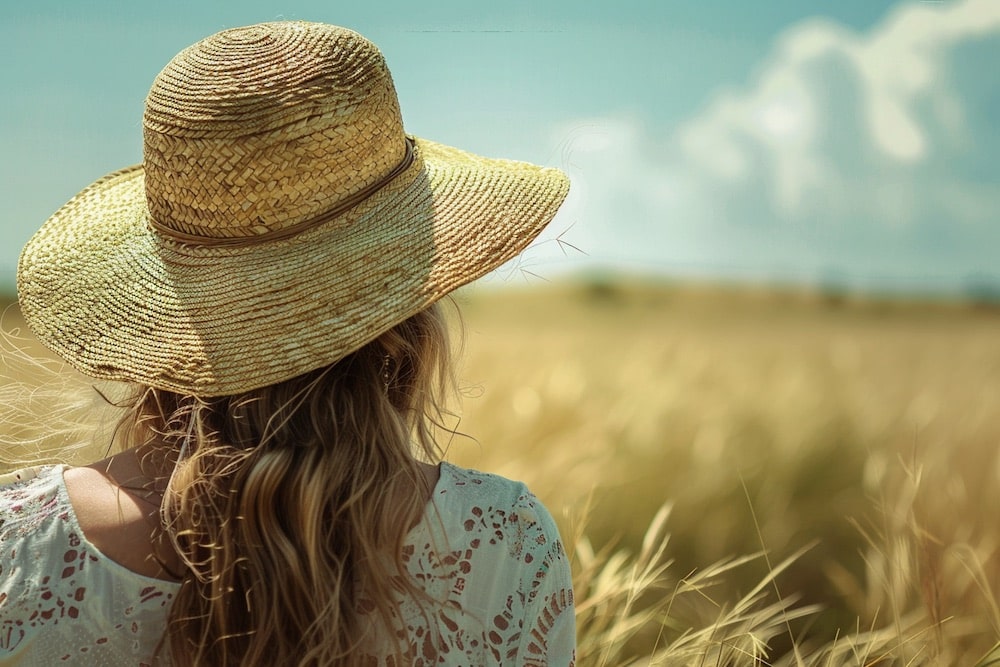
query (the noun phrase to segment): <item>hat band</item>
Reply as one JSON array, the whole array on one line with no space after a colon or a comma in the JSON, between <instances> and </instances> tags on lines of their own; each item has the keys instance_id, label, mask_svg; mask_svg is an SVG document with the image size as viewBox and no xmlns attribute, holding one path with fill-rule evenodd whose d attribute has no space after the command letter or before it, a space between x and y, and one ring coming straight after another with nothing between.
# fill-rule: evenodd
<instances>
[{"instance_id":1,"label":"hat band","mask_svg":"<svg viewBox=\"0 0 1000 667\"><path fill-rule=\"evenodd\" d=\"M168 226L154 219L152 215L148 215L148 222L155 232L171 240L190 245L226 247L238 247L279 240L294 236L311 228L325 223L339 216L374 195L411 166L415 158L414 140L408 135L405 139L405 153L403 159L389 172L382 178L341 201L334 207L316 216L286 227L255 235L242 237L212 237L186 233Z\"/></svg>"}]
</instances>

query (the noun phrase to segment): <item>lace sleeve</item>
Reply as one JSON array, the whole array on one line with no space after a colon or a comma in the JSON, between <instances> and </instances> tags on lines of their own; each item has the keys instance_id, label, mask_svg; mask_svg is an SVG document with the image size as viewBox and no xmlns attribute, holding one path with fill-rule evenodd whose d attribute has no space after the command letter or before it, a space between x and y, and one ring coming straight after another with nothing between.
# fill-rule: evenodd
<instances>
[{"instance_id":1,"label":"lace sleeve","mask_svg":"<svg viewBox=\"0 0 1000 667\"><path fill-rule=\"evenodd\" d=\"M548 542L534 571L529 601L525 608L524 622L518 654L521 658L521 664L531 667L572 667L575 663L575 614L571 574L569 564L554 521L544 508L535 506L539 523Z\"/></svg>"}]
</instances>

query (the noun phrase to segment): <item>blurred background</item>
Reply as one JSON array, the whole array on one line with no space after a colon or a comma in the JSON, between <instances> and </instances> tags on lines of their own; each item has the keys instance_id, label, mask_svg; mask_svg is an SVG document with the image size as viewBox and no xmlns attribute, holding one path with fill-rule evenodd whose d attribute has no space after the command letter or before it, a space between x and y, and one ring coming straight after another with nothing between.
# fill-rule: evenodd
<instances>
[{"instance_id":1,"label":"blurred background","mask_svg":"<svg viewBox=\"0 0 1000 667\"><path fill-rule=\"evenodd\" d=\"M449 459L528 481L559 520L578 575L582 664L688 663L680 651L691 644L714 664L739 664L760 652L812 664L978 664L1000 640L1000 533L993 508L1000 504L1000 165L1000 4L997 0L753 2L735 0L583 2L320 2L316 0L143 3L35 1L0 6L0 196L0 290L13 297L17 253L32 232L71 195L106 173L141 161L141 117L145 93L158 70L181 48L222 28L275 19L321 20L354 28L380 45L393 72L408 132L477 152L561 167L574 179L569 201L542 238L519 259L456 295L464 320L461 436L446 442ZM18 361L5 347L5 397L72 372ZM4 466L25 457L17 442L35 445L29 409L3 421ZM644 586L633 587L644 548L664 538L654 517L669 502L666 551L651 561L669 567ZM13 343L41 359L45 354L24 337ZM3 328L18 327L17 310L9 310ZM696 587L694 572L720 573Z\"/></svg>"}]
</instances>

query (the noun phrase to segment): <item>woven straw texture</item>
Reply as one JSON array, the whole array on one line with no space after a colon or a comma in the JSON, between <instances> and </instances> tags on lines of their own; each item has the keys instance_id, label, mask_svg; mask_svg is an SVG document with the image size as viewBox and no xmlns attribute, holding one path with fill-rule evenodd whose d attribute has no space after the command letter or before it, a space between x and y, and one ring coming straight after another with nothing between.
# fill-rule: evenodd
<instances>
[{"instance_id":1,"label":"woven straw texture","mask_svg":"<svg viewBox=\"0 0 1000 667\"><path fill-rule=\"evenodd\" d=\"M336 361L463 284L476 279L517 254L551 221L570 187L563 172L519 162L486 158L405 134L391 77L377 48L355 32L323 24L289 22L253 26L221 32L179 53L156 78L145 105L143 164L108 175L74 197L44 224L21 253L18 271L19 298L25 318L39 339L85 374L205 396L233 394L280 381Z\"/></svg>"}]
</instances>

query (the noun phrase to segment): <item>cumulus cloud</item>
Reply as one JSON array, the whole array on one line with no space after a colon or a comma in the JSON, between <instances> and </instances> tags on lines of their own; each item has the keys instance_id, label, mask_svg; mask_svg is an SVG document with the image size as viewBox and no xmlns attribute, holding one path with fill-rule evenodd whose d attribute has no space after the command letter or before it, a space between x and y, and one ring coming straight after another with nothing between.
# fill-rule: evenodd
<instances>
[{"instance_id":1,"label":"cumulus cloud","mask_svg":"<svg viewBox=\"0 0 1000 667\"><path fill-rule=\"evenodd\" d=\"M917 287L954 287L970 275L994 272L1000 239L1000 170L995 162L1000 136L994 126L1000 105L1000 5L996 0L968 0L956 4L919 3L900 6L877 27L863 34L822 19L796 25L779 38L772 53L744 88L719 92L699 114L675 128L662 128L627 117L584 120L562 129L564 162L580 186L569 215L580 217L578 240L594 257L674 270L700 269L763 277L807 278L830 272L864 281L895 281Z\"/></svg>"}]
</instances>

